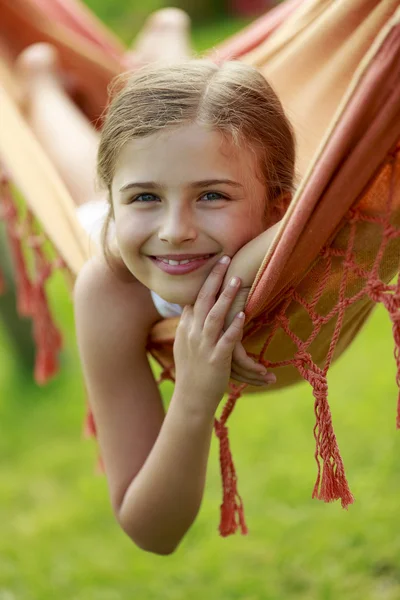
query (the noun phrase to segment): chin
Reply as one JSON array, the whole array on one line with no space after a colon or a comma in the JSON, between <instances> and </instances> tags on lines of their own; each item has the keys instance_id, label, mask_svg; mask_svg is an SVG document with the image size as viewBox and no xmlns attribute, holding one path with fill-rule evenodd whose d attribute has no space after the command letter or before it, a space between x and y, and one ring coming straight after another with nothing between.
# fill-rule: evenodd
<instances>
[{"instance_id":1,"label":"chin","mask_svg":"<svg viewBox=\"0 0 400 600\"><path fill-rule=\"evenodd\" d=\"M177 304L183 307L186 305L194 305L195 301L196 301L199 290L178 291L174 291L170 289L164 291L153 290L167 302Z\"/></svg>"}]
</instances>

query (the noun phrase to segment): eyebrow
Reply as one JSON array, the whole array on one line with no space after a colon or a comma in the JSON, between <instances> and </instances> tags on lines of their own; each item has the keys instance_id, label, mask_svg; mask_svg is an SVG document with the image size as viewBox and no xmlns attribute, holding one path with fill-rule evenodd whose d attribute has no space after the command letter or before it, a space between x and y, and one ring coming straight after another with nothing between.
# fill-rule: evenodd
<instances>
[{"instance_id":1,"label":"eyebrow","mask_svg":"<svg viewBox=\"0 0 400 600\"><path fill-rule=\"evenodd\" d=\"M190 188L207 187L218 184L227 184L233 187L242 188L243 186L239 183L229 179L210 179L208 180L203 180L191 183L189 186ZM151 189L162 188L163 186L156 182L149 181L147 182L131 182L121 187L119 191L124 192L130 189L134 189L138 188L143 189Z\"/></svg>"}]
</instances>

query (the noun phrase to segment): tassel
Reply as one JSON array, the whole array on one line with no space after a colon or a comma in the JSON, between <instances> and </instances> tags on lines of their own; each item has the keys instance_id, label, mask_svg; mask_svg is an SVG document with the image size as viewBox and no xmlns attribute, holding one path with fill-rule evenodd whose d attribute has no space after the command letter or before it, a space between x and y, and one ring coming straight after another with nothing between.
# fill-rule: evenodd
<instances>
[{"instance_id":1,"label":"tassel","mask_svg":"<svg viewBox=\"0 0 400 600\"><path fill-rule=\"evenodd\" d=\"M51 316L45 292L45 283L52 270L48 267L44 270L42 267L42 272L37 277L34 288L34 305L33 320L34 326L33 330L37 351L34 375L35 381L39 384L44 384L50 380L59 370L58 354L62 346L62 337Z\"/></svg>"},{"instance_id":2,"label":"tassel","mask_svg":"<svg viewBox=\"0 0 400 600\"><path fill-rule=\"evenodd\" d=\"M86 409L86 413L84 421L83 435L86 439L92 437L96 438L97 432L94 416L89 404L87 402ZM105 473L105 466L102 457L100 453L98 453L97 459L94 471L96 475L101 475Z\"/></svg>"},{"instance_id":3,"label":"tassel","mask_svg":"<svg viewBox=\"0 0 400 600\"><path fill-rule=\"evenodd\" d=\"M33 317L33 333L37 350L34 375L37 384L44 384L57 373L59 368L57 356L61 346L61 335L51 317L45 293L45 283L52 271L52 267L45 258L41 248L45 240L40 236L35 236L33 230L33 214L28 210L23 228L18 225L18 211L12 197L7 177L3 174L1 178L2 213L6 221L7 232L15 273L17 296L17 310L20 316ZM29 277L22 245L22 236L33 252L37 280L33 283ZM58 265L60 261L56 260L54 265Z\"/></svg>"},{"instance_id":4,"label":"tassel","mask_svg":"<svg viewBox=\"0 0 400 600\"><path fill-rule=\"evenodd\" d=\"M32 312L32 285L28 273L24 256L21 239L18 230L18 212L13 200L7 178L3 175L1 179L2 215L6 222L6 230L13 263L15 272L15 278L17 298L17 311L20 316L31 316Z\"/></svg>"},{"instance_id":5,"label":"tassel","mask_svg":"<svg viewBox=\"0 0 400 600\"><path fill-rule=\"evenodd\" d=\"M34 260L34 272L32 317L33 321L33 335L37 350L34 374L35 381L41 385L47 383L59 370L58 354L62 346L62 337L52 318L50 311L45 289L46 283L53 271L60 264L58 260L51 264L47 259L42 248L46 238L41 235L35 235L34 228L34 218L32 213L28 211L26 220L27 242L32 251Z\"/></svg>"},{"instance_id":6,"label":"tassel","mask_svg":"<svg viewBox=\"0 0 400 600\"><path fill-rule=\"evenodd\" d=\"M400 429L400 276L398 276L396 285L387 285L374 279L369 283L368 290L368 294L372 300L376 303L380 302L384 305L388 312L393 325L392 329L395 346L394 351L394 355L396 363L396 382L399 389L397 404L396 428Z\"/></svg>"},{"instance_id":7,"label":"tassel","mask_svg":"<svg viewBox=\"0 0 400 600\"><path fill-rule=\"evenodd\" d=\"M240 396L242 390L245 386L238 387L232 386L234 390L229 396L227 403L225 406L220 420L215 419L214 425L216 434L219 439L220 445L220 462L223 492L223 501L220 508L221 512L219 530L221 536L225 537L235 533L240 525L242 535L248 534L248 529L245 520L243 503L237 489L237 477L229 445L228 430L225 423Z\"/></svg>"},{"instance_id":8,"label":"tassel","mask_svg":"<svg viewBox=\"0 0 400 600\"><path fill-rule=\"evenodd\" d=\"M395 345L394 354L396 362L397 371L396 372L396 380L399 390L398 394L397 409L396 427L400 430L400 295L396 297L394 296L392 297L394 306L392 310L389 309L389 313L393 324L393 334ZM399 280L400 283L400 277Z\"/></svg>"},{"instance_id":9,"label":"tassel","mask_svg":"<svg viewBox=\"0 0 400 600\"><path fill-rule=\"evenodd\" d=\"M85 438L96 437L97 431L94 419L93 413L89 405L87 405L85 418L84 421L84 425L83 434Z\"/></svg>"},{"instance_id":10,"label":"tassel","mask_svg":"<svg viewBox=\"0 0 400 600\"><path fill-rule=\"evenodd\" d=\"M32 304L33 300L33 291L32 284L29 277L23 252L22 243L18 237L9 230L9 243L11 251L15 273L15 277L17 301L17 311L20 316L27 317L32 316L33 308Z\"/></svg>"},{"instance_id":11,"label":"tassel","mask_svg":"<svg viewBox=\"0 0 400 600\"><path fill-rule=\"evenodd\" d=\"M318 466L317 480L311 497L320 499L326 502L330 502L340 498L342 507L346 508L355 501L349 489L335 434L334 434L331 414L327 398L328 390L326 374L313 363L310 353L298 352L295 358L295 364L301 374L312 386L315 399L315 406L316 424L314 428L314 435L316 442L315 458ZM322 469L319 461L322 460Z\"/></svg>"}]
</instances>

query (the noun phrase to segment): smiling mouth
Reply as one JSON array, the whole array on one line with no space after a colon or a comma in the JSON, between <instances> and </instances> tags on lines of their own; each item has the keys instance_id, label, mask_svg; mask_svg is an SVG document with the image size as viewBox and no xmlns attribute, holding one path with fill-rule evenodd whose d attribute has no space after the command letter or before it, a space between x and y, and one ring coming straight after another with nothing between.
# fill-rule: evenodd
<instances>
[{"instance_id":1,"label":"smiling mouth","mask_svg":"<svg viewBox=\"0 0 400 600\"><path fill-rule=\"evenodd\" d=\"M154 256L150 257L154 259L164 263L167 264L174 266L187 264L201 260L208 259L216 255L214 254L206 254L204 255L199 255L190 259L176 260L171 259L167 259L162 257Z\"/></svg>"},{"instance_id":2,"label":"smiling mouth","mask_svg":"<svg viewBox=\"0 0 400 600\"><path fill-rule=\"evenodd\" d=\"M180 261L175 261L171 259L162 259L157 257L149 256L150 260L162 271L170 275L185 275L198 270L208 263L211 258L215 257L215 254L210 254L208 255L204 255L191 259L183 259Z\"/></svg>"}]
</instances>

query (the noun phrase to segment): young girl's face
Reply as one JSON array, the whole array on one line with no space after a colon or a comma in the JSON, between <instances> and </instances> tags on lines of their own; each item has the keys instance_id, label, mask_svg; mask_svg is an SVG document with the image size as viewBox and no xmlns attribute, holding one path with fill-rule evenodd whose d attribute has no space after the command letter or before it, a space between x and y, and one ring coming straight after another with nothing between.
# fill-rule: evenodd
<instances>
[{"instance_id":1,"label":"young girl's face","mask_svg":"<svg viewBox=\"0 0 400 600\"><path fill-rule=\"evenodd\" d=\"M123 148L118 158L112 186L112 194L116 228L116 238L121 257L132 274L147 287L168 301L182 305L194 303L202 285L215 264L224 255L233 256L242 246L265 230L267 225L262 217L265 205L266 190L258 173L257 157L251 148L239 148L218 132L197 124L191 124L128 142ZM198 255L197 260L181 266L171 266L164 261L172 259L187 260L187 255Z\"/></svg>"}]
</instances>

